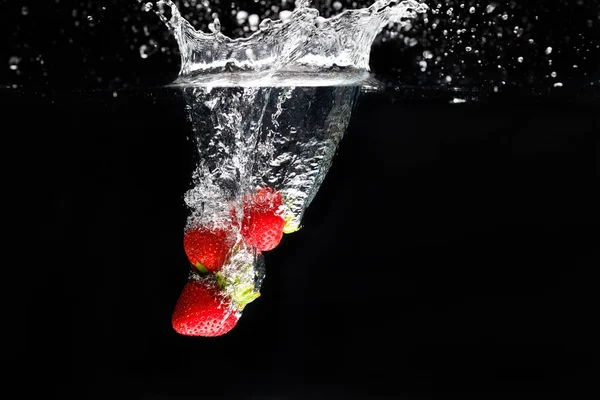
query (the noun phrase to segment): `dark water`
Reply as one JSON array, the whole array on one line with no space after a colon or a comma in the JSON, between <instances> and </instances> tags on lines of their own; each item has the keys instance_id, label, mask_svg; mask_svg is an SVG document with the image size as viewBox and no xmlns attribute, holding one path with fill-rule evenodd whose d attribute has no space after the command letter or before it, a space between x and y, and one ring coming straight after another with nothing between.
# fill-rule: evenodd
<instances>
[{"instance_id":1,"label":"dark water","mask_svg":"<svg viewBox=\"0 0 600 400\"><path fill-rule=\"evenodd\" d=\"M22 395L36 393L49 398L140 398L144 399L239 398L371 398L378 395L411 399L447 398L452 395L477 398L578 396L593 390L597 316L595 270L599 266L597 205L600 99L594 92L519 95L406 88L361 95L327 177L304 217L304 229L285 237L279 247L266 254L267 273L260 299L248 306L236 328L227 335L212 339L179 337L170 326L171 311L188 274L182 239L187 212L183 200L196 161L182 95L177 89L58 92L1 90L5 187L8 244L5 265L10 274L3 284L8 295L5 331L9 333L7 362Z\"/></svg>"}]
</instances>

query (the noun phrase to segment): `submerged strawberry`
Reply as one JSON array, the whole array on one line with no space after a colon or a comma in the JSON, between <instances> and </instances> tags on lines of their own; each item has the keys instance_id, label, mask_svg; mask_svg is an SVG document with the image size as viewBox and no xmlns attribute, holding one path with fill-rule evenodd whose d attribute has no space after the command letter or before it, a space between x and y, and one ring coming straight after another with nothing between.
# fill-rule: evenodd
<instances>
[{"instance_id":1,"label":"submerged strawberry","mask_svg":"<svg viewBox=\"0 0 600 400\"><path fill-rule=\"evenodd\" d=\"M213 272L218 271L224 263L231 249L235 243L235 238L231 231L217 228L213 229L206 227L194 228L186 232L184 236L184 250L191 264L195 266L201 273Z\"/></svg>"},{"instance_id":2,"label":"submerged strawberry","mask_svg":"<svg viewBox=\"0 0 600 400\"><path fill-rule=\"evenodd\" d=\"M244 202L244 213L241 232L248 243L254 246L261 251L268 251L274 249L279 243L283 235L283 230L286 222L282 214L282 197L280 193L268 187L263 187L256 192L252 197Z\"/></svg>"},{"instance_id":3,"label":"submerged strawberry","mask_svg":"<svg viewBox=\"0 0 600 400\"><path fill-rule=\"evenodd\" d=\"M230 298L226 296L215 280L214 276L210 275L202 278L191 277L186 284L179 297L172 316L172 326L177 333L187 336L196 336L213 337L222 335L230 331L237 323L241 314L232 303Z\"/></svg>"}]
</instances>

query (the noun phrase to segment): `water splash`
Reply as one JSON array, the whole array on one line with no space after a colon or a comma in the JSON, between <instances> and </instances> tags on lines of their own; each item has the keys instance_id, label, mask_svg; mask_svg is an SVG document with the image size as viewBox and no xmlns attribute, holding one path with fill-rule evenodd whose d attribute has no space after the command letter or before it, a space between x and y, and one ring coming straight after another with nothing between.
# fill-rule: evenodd
<instances>
[{"instance_id":1,"label":"water splash","mask_svg":"<svg viewBox=\"0 0 600 400\"><path fill-rule=\"evenodd\" d=\"M336 149L346 130L362 81L368 76L370 47L378 32L389 22L398 22L425 10L426 6L414 1L379 0L368 8L348 11L331 18L320 18L317 10L308 7L308 1L297 2L297 8L286 18L275 21L264 19L254 34L247 38L233 39L221 33L221 26L217 17L209 26L210 33L196 30L183 18L171 0L160 0L157 12L175 36L181 53L182 63L179 75L174 84L182 89L199 156L197 168L193 176L194 184L183 197L190 211L184 235L192 235L198 231L223 232L233 239L221 242L227 254L219 266L213 267L220 286L238 307L235 311L241 311L248 300L257 298L265 275L261 252L274 249L283 235L300 229L304 212L315 197L331 165ZM253 220L252 199L258 193L269 193L279 200L256 208L269 214L257 225L248 229ZM249 232L267 232L269 244L264 246ZM189 260L202 274L208 272L202 262Z\"/></svg>"},{"instance_id":2,"label":"water splash","mask_svg":"<svg viewBox=\"0 0 600 400\"><path fill-rule=\"evenodd\" d=\"M330 167L338 145L346 130L360 87L351 85L320 87L210 87L199 85L189 85L182 88L199 158L193 178L194 184L183 196L190 211L185 229L186 233L198 228L227 231L235 238L226 258L216 274L225 294L233 299L242 298L250 291L256 296L260 293L260 287L265 275L264 259L261 251L250 242L242 227L246 214L247 198L261 188L268 188L281 196L282 201L277 213L285 222L281 235L299 230L304 212L315 197Z\"/></svg>"},{"instance_id":3,"label":"water splash","mask_svg":"<svg viewBox=\"0 0 600 400\"><path fill-rule=\"evenodd\" d=\"M284 212L293 226L300 226L304 212L314 198L330 167L337 147L346 130L355 101L360 91L360 86L354 85L319 87L233 87L209 88L197 85L182 88L187 105L188 117L193 129L199 161L193 177L194 185L185 195L185 201L191 212L188 221L188 228L197 225L221 225L231 223L231 206L241 209L241 197L257 188L267 186L281 193L283 197Z\"/></svg>"},{"instance_id":4,"label":"water splash","mask_svg":"<svg viewBox=\"0 0 600 400\"><path fill-rule=\"evenodd\" d=\"M260 23L258 30L249 37L233 39L221 33L218 18L210 26L211 33L196 30L180 13L176 5L170 0L162 0L157 3L157 13L175 37L181 54L181 68L175 84L188 84L217 83L222 85L228 83L234 86L242 84L264 84L276 75L284 75L289 78L302 74L304 80L321 79L325 73L343 74L341 81L355 81L365 78L365 72L369 71L369 60L372 43L383 28L390 23L404 24L419 13L424 13L428 8L425 4L412 0L378 0L367 8L348 10L329 18L320 17L318 10L308 7L308 1L297 3L296 9L284 19L274 20L267 18Z\"/></svg>"}]
</instances>

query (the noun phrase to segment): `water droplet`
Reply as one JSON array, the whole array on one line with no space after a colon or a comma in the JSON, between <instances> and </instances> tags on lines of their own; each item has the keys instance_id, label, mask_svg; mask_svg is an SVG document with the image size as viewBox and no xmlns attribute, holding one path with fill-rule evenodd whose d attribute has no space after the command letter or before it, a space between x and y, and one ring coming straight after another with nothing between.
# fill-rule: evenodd
<instances>
[{"instance_id":1,"label":"water droplet","mask_svg":"<svg viewBox=\"0 0 600 400\"><path fill-rule=\"evenodd\" d=\"M471 7L469 10L469 11L471 14L475 13L476 10L475 7Z\"/></svg>"},{"instance_id":2,"label":"water droplet","mask_svg":"<svg viewBox=\"0 0 600 400\"><path fill-rule=\"evenodd\" d=\"M236 16L236 20L239 25L241 25L245 23L248 17L248 12L244 11L245 10L241 10L237 12Z\"/></svg>"},{"instance_id":3,"label":"water droplet","mask_svg":"<svg viewBox=\"0 0 600 400\"><path fill-rule=\"evenodd\" d=\"M545 53L547 55L551 54L553 49L552 50L552 46L551 48L550 46L546 48Z\"/></svg>"},{"instance_id":4,"label":"water droplet","mask_svg":"<svg viewBox=\"0 0 600 400\"><path fill-rule=\"evenodd\" d=\"M557 77L557 72L553 71L551 74L551 75L553 78Z\"/></svg>"},{"instance_id":5,"label":"water droplet","mask_svg":"<svg viewBox=\"0 0 600 400\"><path fill-rule=\"evenodd\" d=\"M471 52L472 51L472 47L468 46L464 49L468 52Z\"/></svg>"},{"instance_id":6,"label":"water droplet","mask_svg":"<svg viewBox=\"0 0 600 400\"><path fill-rule=\"evenodd\" d=\"M332 6L335 11L338 11L342 9L342 4L338 1L334 1L336 2L333 2Z\"/></svg>"},{"instance_id":7,"label":"water droplet","mask_svg":"<svg viewBox=\"0 0 600 400\"><path fill-rule=\"evenodd\" d=\"M280 12L279 11L279 16L280 20L284 21L288 21L291 18L292 12L288 10L284 10Z\"/></svg>"},{"instance_id":8,"label":"water droplet","mask_svg":"<svg viewBox=\"0 0 600 400\"><path fill-rule=\"evenodd\" d=\"M18 67L19 62L20 64L21 58L17 56L11 56L9 59L9 68L14 71L15 70L17 70L19 66Z\"/></svg>"},{"instance_id":9,"label":"water droplet","mask_svg":"<svg viewBox=\"0 0 600 400\"><path fill-rule=\"evenodd\" d=\"M497 5L494 3L489 4L486 8L486 11L488 14L493 12L495 9Z\"/></svg>"},{"instance_id":10,"label":"water droplet","mask_svg":"<svg viewBox=\"0 0 600 400\"><path fill-rule=\"evenodd\" d=\"M522 63L524 59L523 57L518 57L517 60L519 63Z\"/></svg>"},{"instance_id":11,"label":"water droplet","mask_svg":"<svg viewBox=\"0 0 600 400\"><path fill-rule=\"evenodd\" d=\"M248 23L250 26L252 30L256 30L258 27L260 19L258 15L256 14L252 14L248 16Z\"/></svg>"},{"instance_id":12,"label":"water droplet","mask_svg":"<svg viewBox=\"0 0 600 400\"><path fill-rule=\"evenodd\" d=\"M150 48L148 45L144 44L142 45L141 45L139 49L140 57L144 59L148 58L150 50Z\"/></svg>"}]
</instances>

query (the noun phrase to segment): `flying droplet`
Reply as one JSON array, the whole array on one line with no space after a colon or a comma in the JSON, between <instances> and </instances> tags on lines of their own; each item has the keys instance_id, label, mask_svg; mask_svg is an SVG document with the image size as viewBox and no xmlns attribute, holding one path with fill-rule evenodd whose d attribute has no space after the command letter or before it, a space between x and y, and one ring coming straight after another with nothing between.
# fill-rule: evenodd
<instances>
[{"instance_id":1,"label":"flying droplet","mask_svg":"<svg viewBox=\"0 0 600 400\"><path fill-rule=\"evenodd\" d=\"M279 11L279 16L280 20L284 21L288 21L291 18L292 12L288 10L284 10L280 12Z\"/></svg>"},{"instance_id":2,"label":"flying droplet","mask_svg":"<svg viewBox=\"0 0 600 400\"><path fill-rule=\"evenodd\" d=\"M248 17L248 12L244 11L245 10L241 10L237 12L236 16L236 20L239 25L241 25L245 23Z\"/></svg>"},{"instance_id":3,"label":"flying droplet","mask_svg":"<svg viewBox=\"0 0 600 400\"><path fill-rule=\"evenodd\" d=\"M21 58L17 56L11 56L9 59L9 68L14 71L16 71L17 70L19 66L18 67L19 62L20 64Z\"/></svg>"},{"instance_id":4,"label":"flying droplet","mask_svg":"<svg viewBox=\"0 0 600 400\"><path fill-rule=\"evenodd\" d=\"M141 45L139 49L140 57L144 59L148 58L150 52L150 48L148 45L144 44L142 45Z\"/></svg>"},{"instance_id":5,"label":"flying droplet","mask_svg":"<svg viewBox=\"0 0 600 400\"><path fill-rule=\"evenodd\" d=\"M250 26L251 30L256 30L258 26L260 19L258 15L256 14L252 14L248 16L248 23Z\"/></svg>"}]
</instances>

